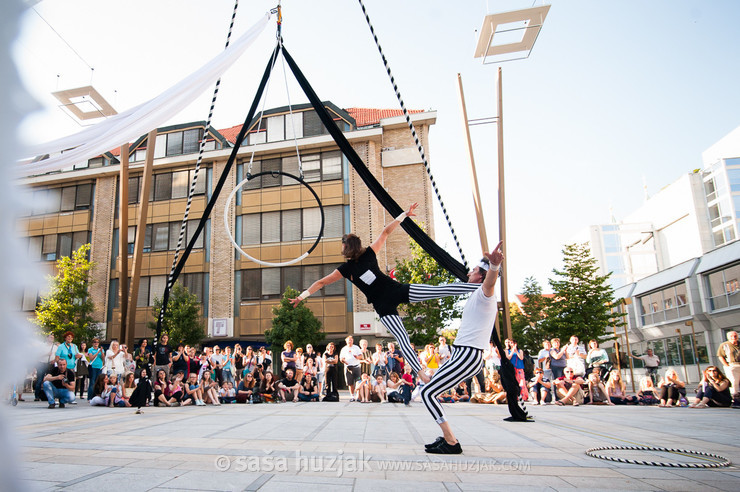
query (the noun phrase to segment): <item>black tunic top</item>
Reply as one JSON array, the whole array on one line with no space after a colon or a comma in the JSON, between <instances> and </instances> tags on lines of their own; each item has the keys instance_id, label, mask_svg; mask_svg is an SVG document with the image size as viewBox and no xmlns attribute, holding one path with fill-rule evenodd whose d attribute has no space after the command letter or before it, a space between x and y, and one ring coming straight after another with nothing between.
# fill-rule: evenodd
<instances>
[{"instance_id":1,"label":"black tunic top","mask_svg":"<svg viewBox=\"0 0 740 492\"><path fill-rule=\"evenodd\" d=\"M366 296L369 303L373 304L376 311L380 316L398 314L396 307L401 303L409 302L409 286L395 281L379 270L376 254L369 246L359 257L356 261L351 260L338 267L338 271L362 291Z\"/></svg>"}]
</instances>

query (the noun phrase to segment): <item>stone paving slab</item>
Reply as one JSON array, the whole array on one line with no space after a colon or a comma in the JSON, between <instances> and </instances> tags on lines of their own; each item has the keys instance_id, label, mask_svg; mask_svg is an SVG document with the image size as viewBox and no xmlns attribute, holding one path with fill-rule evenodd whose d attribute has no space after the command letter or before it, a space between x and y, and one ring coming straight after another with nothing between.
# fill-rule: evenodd
<instances>
[{"instance_id":1,"label":"stone paving slab","mask_svg":"<svg viewBox=\"0 0 740 492\"><path fill-rule=\"evenodd\" d=\"M211 407L147 408L141 416L128 409L91 407L83 403L49 411L43 403L25 402L4 412L16 433L22 452L19 470L24 490L104 490L108 491L199 490L280 491L309 486L325 491L356 491L413 490L433 491L516 490L740 490L740 431L736 425L740 412L730 409L660 409L656 407L529 407L535 423L508 423L501 420L508 415L506 407L457 403L443 407L465 451L461 456L427 455L422 444L434 440L440 431L423 405L361 404L348 402L345 397L338 403L314 403L238 405ZM722 455L735 463L728 468L696 469L652 467L601 460L585 455L587 448L609 445L648 445L701 451ZM701 462L700 458L663 453L613 451L613 456L659 461Z\"/></svg>"}]
</instances>

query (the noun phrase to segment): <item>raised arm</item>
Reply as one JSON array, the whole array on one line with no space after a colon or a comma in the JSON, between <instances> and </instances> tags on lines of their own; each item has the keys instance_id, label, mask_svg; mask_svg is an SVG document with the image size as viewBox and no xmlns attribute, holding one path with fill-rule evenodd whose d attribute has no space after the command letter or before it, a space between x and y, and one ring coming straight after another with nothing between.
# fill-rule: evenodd
<instances>
[{"instance_id":1,"label":"raised arm","mask_svg":"<svg viewBox=\"0 0 740 492\"><path fill-rule=\"evenodd\" d=\"M385 227L377 239L370 246L373 251L377 254L382 249L388 237L400 224L405 218L415 216L414 210L418 207L418 203L414 203L410 205L409 210L401 214L397 217Z\"/></svg>"},{"instance_id":2,"label":"raised arm","mask_svg":"<svg viewBox=\"0 0 740 492\"><path fill-rule=\"evenodd\" d=\"M307 289L301 293L297 298L288 299L294 308L302 301L322 288L335 282L342 279L342 274L336 269L331 273L315 282Z\"/></svg>"},{"instance_id":3,"label":"raised arm","mask_svg":"<svg viewBox=\"0 0 740 492\"><path fill-rule=\"evenodd\" d=\"M490 261L490 268L482 285L482 291L486 297L491 297L494 293L494 287L497 280L499 271L504 258L502 251L503 241L500 241L491 253L484 253L484 256Z\"/></svg>"}]
</instances>

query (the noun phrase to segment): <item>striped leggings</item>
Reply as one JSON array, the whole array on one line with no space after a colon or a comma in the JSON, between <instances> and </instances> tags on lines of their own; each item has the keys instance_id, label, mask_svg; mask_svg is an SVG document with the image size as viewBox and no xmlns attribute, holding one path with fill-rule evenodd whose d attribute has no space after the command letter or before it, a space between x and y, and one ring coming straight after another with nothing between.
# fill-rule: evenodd
<instances>
[{"instance_id":1,"label":"striped leggings","mask_svg":"<svg viewBox=\"0 0 740 492\"><path fill-rule=\"evenodd\" d=\"M433 286L424 284L409 284L409 302L417 302L451 296L463 295L477 290L481 284L469 283L456 283ZM407 364L411 365L413 372L417 373L422 370L417 354L411 346L408 334L400 317L396 314L380 316L380 320L387 329L391 332L398 342L399 348Z\"/></svg>"},{"instance_id":2,"label":"striped leggings","mask_svg":"<svg viewBox=\"0 0 740 492\"><path fill-rule=\"evenodd\" d=\"M462 381L473 376L481 370L483 350L477 348L464 346L452 346L452 356L432 377L431 381L421 388L421 398L434 419L439 425L446 421L442 407L436 396L456 386Z\"/></svg>"}]
</instances>

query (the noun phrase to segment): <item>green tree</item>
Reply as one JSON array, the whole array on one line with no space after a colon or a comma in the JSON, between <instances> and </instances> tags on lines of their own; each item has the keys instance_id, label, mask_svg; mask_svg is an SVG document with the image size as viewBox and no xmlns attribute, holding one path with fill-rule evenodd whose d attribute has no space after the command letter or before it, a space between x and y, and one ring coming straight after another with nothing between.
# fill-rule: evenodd
<instances>
[{"instance_id":1,"label":"green tree","mask_svg":"<svg viewBox=\"0 0 740 492\"><path fill-rule=\"evenodd\" d=\"M513 338L517 341L520 348L526 349L532 354L537 353L541 348L541 344L543 340L551 338L548 328L543 322L549 301L542 293L542 288L534 277L529 277L525 279L521 294L524 298L521 308L510 308Z\"/></svg>"},{"instance_id":2,"label":"green tree","mask_svg":"<svg viewBox=\"0 0 740 492\"><path fill-rule=\"evenodd\" d=\"M74 335L77 342L90 340L94 337L99 335L97 326L92 316L95 306L87 291L92 283L90 275L94 265L88 259L91 244L85 244L72 253L72 257L64 256L56 261L57 275L49 278L51 288L48 294L42 297L40 304L36 307L36 316L32 321L41 327L44 332L53 334L56 340L62 342L64 332L71 331Z\"/></svg>"},{"instance_id":3,"label":"green tree","mask_svg":"<svg viewBox=\"0 0 740 492\"><path fill-rule=\"evenodd\" d=\"M325 335L322 330L322 324L305 304L305 300L293 308L288 299L298 297L299 291L287 286L279 305L273 307L272 328L265 331L265 338L275 357L282 352L284 343L290 339L295 347L304 347L308 344L316 345L324 339Z\"/></svg>"},{"instance_id":4,"label":"green tree","mask_svg":"<svg viewBox=\"0 0 740 492\"><path fill-rule=\"evenodd\" d=\"M563 250L564 266L562 270L554 269L553 271L560 279L549 279L555 297L546 307L546 317L543 321L546 330L553 335L559 337L565 344L572 335L578 336L581 342L586 342L590 339L602 339L609 335L607 328L614 326L623 326L622 314L611 312L611 306L618 302L614 297L614 292L608 283L609 275L598 275L598 268L587 244L567 244Z\"/></svg>"},{"instance_id":5,"label":"green tree","mask_svg":"<svg viewBox=\"0 0 740 492\"><path fill-rule=\"evenodd\" d=\"M168 333L171 343L176 344L180 342L187 345L198 345L205 336L205 325L200 313L201 306L195 294L191 294L183 285L178 282L173 287L168 302L168 306L162 324L162 332ZM152 309L152 313L157 320L161 311L162 303L160 298L155 297ZM149 322L147 326L151 331L156 331L156 322Z\"/></svg>"},{"instance_id":6,"label":"green tree","mask_svg":"<svg viewBox=\"0 0 740 492\"><path fill-rule=\"evenodd\" d=\"M462 312L459 306L460 297L450 296L439 299L406 304L400 306L404 313L402 318L411 340L417 347L436 342L438 335L452 320L460 317ZM410 241L412 259L396 261L395 276L398 281L410 284L414 283L436 285L452 283L458 279L443 268L415 242Z\"/></svg>"}]
</instances>

